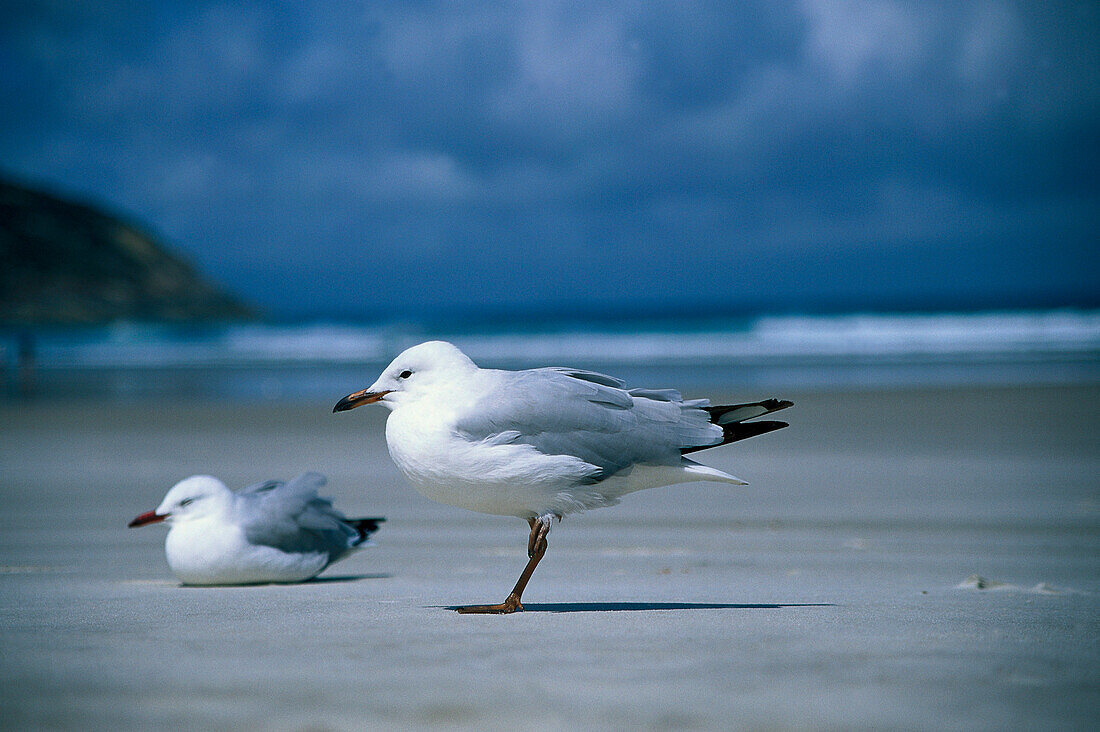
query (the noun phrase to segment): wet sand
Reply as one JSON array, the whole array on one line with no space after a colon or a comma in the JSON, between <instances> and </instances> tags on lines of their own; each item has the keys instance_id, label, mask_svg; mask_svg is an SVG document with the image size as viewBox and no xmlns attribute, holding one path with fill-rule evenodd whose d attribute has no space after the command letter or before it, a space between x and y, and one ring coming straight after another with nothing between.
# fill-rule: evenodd
<instances>
[{"instance_id":1,"label":"wet sand","mask_svg":"<svg viewBox=\"0 0 1100 732\"><path fill-rule=\"evenodd\" d=\"M330 415L331 404L192 404L155 401L117 405L57 400L0 403L0 722L4 728L118 729L152 726L218 729L509 728L857 728L970 729L1087 728L1100 717L1100 387L791 394L790 429L695 456L751 482L747 488L698 483L633 494L619 506L568 518L551 532L548 552L525 595L526 612L506 617L458 616L448 605L502 600L525 562L526 523L430 503L405 486L385 452L382 408ZM233 486L308 469L329 475L328 493L348 515L386 515L374 546L330 568L318 581L292 586L184 588L171 577L163 555L164 528L126 529L128 519L155 506L173 482L196 472L211 472Z\"/></svg>"}]
</instances>

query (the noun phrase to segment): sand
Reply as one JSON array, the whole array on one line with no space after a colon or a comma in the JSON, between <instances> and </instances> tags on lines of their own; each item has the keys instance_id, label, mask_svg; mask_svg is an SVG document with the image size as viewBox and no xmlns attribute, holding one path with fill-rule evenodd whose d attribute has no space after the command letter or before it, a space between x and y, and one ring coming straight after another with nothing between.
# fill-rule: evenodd
<instances>
[{"instance_id":1,"label":"sand","mask_svg":"<svg viewBox=\"0 0 1100 732\"><path fill-rule=\"evenodd\" d=\"M1096 727L1100 716L1100 387L794 394L789 429L697 456L752 482L745 488L700 483L636 493L619 506L568 518L550 534L549 551L524 596L527 612L505 617L458 616L447 605L502 600L525 562L526 525L517 519L484 516L429 502L405 486L385 453L382 409L331 415L327 404L187 404L161 400L118 405L54 400L0 403L0 721L4 728L111 729L145 727L296 730L386 728L1015 729ZM155 507L172 483L195 472L213 473L233 486L308 469L329 475L328 492L349 515L388 515L374 546L330 568L319 581L291 586L184 588L171 578L163 555L163 527L125 528L132 516Z\"/></svg>"}]
</instances>

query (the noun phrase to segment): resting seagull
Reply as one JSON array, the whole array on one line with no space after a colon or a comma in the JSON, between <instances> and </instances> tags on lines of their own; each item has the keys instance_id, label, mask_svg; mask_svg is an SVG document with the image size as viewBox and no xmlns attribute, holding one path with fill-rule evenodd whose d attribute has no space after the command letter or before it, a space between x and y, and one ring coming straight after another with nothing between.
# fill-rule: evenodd
<instances>
[{"instance_id":1,"label":"resting seagull","mask_svg":"<svg viewBox=\"0 0 1100 732\"><path fill-rule=\"evenodd\" d=\"M139 515L129 523L130 528L165 521L171 525L165 544L167 561L173 573L185 585L226 585L299 582L312 578L334 562L363 546L384 518L348 519L333 507L330 500L318 497L317 490L327 482L324 476L309 471L286 483L274 480L257 483L234 493L216 478L202 474L185 479L171 488L157 509Z\"/></svg>"},{"instance_id":2,"label":"resting seagull","mask_svg":"<svg viewBox=\"0 0 1100 732\"><path fill-rule=\"evenodd\" d=\"M457 608L466 613L509 613L522 609L521 595L547 547L547 536L554 518L618 503L622 495L643 489L692 481L715 481L744 485L743 480L683 457L687 454L789 426L779 421L745 421L791 406L792 402L773 399L749 404L711 407L706 399L684 401L677 390L624 389L620 380L594 372L556 367L516 371L481 369L453 344L434 340L410 348L395 358L371 387L346 396L333 407L335 413L378 401L390 409L385 432L391 457L415 489L432 500L484 513L522 517L529 523L528 563L513 590L504 603Z\"/></svg>"}]
</instances>

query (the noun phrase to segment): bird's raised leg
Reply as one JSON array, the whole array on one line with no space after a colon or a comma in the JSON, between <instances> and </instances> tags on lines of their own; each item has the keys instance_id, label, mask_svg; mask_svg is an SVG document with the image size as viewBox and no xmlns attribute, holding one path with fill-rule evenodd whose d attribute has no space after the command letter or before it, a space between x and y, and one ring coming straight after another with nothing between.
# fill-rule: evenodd
<instances>
[{"instance_id":1,"label":"bird's raised leg","mask_svg":"<svg viewBox=\"0 0 1100 732\"><path fill-rule=\"evenodd\" d=\"M521 596L536 567L544 555L548 546L546 538L555 515L547 514L539 517L528 519L531 528L528 543L528 550L529 560L520 577L512 591L504 602L496 605L480 605L466 606L455 608L456 612L468 614L509 614L523 609L521 602ZM562 516L555 516L560 520Z\"/></svg>"}]
</instances>

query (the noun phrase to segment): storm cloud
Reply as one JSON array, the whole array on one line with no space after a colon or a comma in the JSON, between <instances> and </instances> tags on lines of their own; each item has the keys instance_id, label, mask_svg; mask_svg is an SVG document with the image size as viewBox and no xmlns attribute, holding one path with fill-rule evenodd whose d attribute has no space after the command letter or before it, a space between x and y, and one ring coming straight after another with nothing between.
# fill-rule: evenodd
<instances>
[{"instance_id":1,"label":"storm cloud","mask_svg":"<svg viewBox=\"0 0 1100 732\"><path fill-rule=\"evenodd\" d=\"M16 3L0 22L0 78L7 103L0 111L0 170L21 179L104 204L160 232L212 276L276 315L410 315L458 311L653 312L699 310L1093 305L1100 301L1097 255L1100 223L1100 10L1094 3L806 2L789 3L133 3Z\"/></svg>"}]
</instances>

